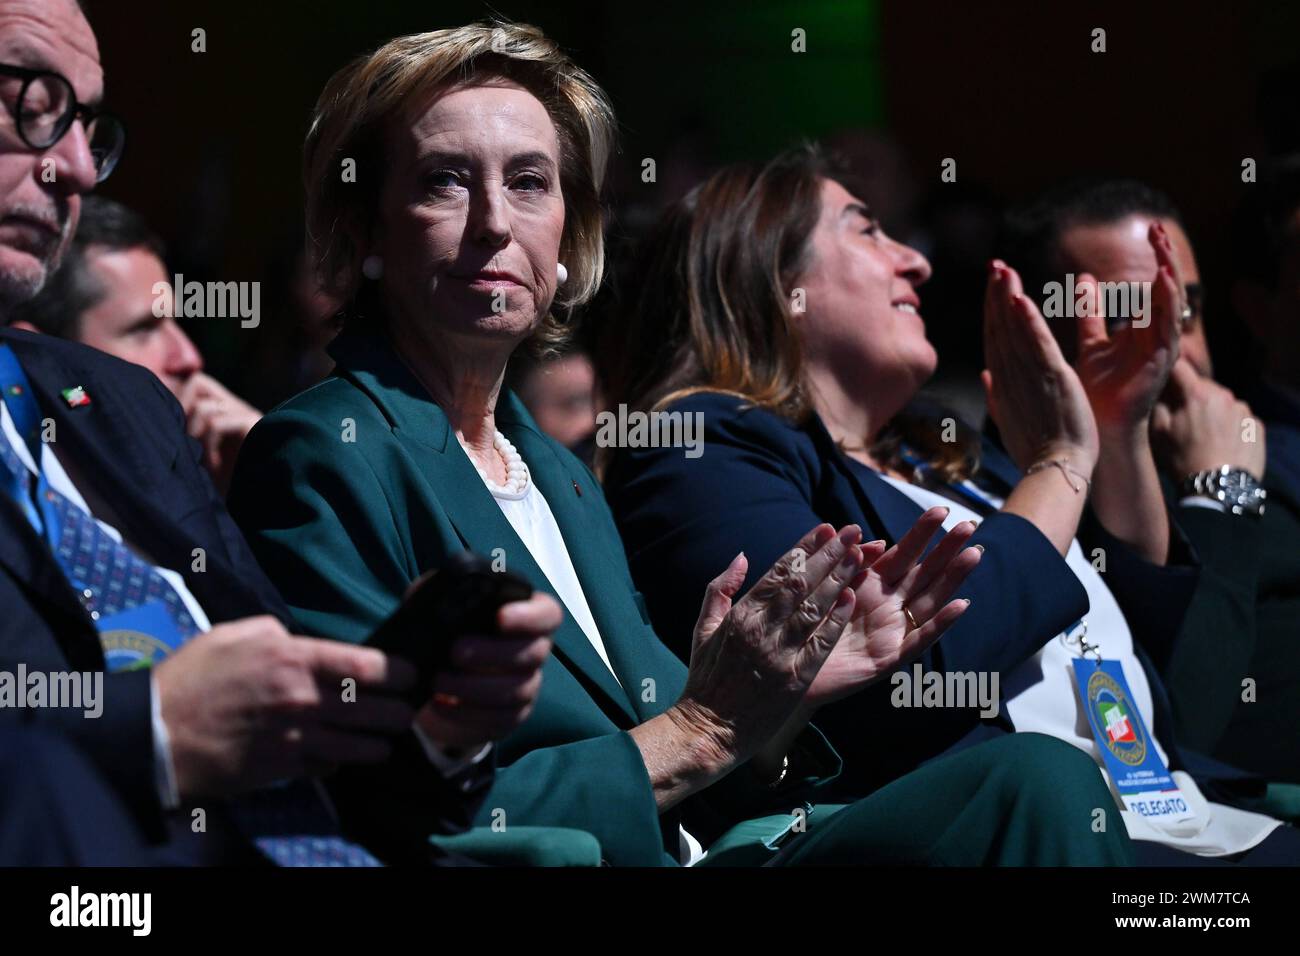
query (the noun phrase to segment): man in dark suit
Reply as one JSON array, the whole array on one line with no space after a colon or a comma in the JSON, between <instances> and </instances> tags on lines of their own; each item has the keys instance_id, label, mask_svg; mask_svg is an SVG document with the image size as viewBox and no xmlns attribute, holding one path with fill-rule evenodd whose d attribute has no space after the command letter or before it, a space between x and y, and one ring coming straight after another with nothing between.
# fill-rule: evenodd
<instances>
[{"instance_id":1,"label":"man in dark suit","mask_svg":"<svg viewBox=\"0 0 1300 956\"><path fill-rule=\"evenodd\" d=\"M489 743L524 717L532 698L523 693L518 709L500 708L491 720L466 720L464 739L447 742L416 736L417 714L399 698L415 679L409 665L372 649L292 636L290 614L255 562L201 466L201 448L186 436L182 409L151 372L77 344L15 330L0 330L0 681L0 761L33 746L32 728L72 743L94 768L52 758L48 773L99 777L125 807L136 835L125 835L116 862L194 863L274 860L283 864L373 864L376 857L343 837L312 776L342 765L376 765L376 773L391 773L399 754L424 754L400 761L402 791L418 809L423 834L464 830L492 777ZM100 101L103 86L95 39L74 0L0 0L0 322L37 291L56 265L76 225L81 196L111 172L125 136L118 122L81 105ZM550 608L530 608L520 636L549 651ZM21 812L0 822L0 863L9 862L16 830L45 825ZM32 810L32 781L0 780L0 805ZM535 693L538 654L515 675ZM343 828L370 838L366 825L343 816ZM465 684L466 710L474 712L476 683ZM55 861L78 862L88 855L70 850ZM462 756L449 747L482 741ZM50 858L24 850L15 859ZM69 688L85 688L70 707ZM404 857L428 861L433 850Z\"/></svg>"},{"instance_id":2,"label":"man in dark suit","mask_svg":"<svg viewBox=\"0 0 1300 956\"><path fill-rule=\"evenodd\" d=\"M171 840L186 844L177 862L236 860L243 847L212 800L349 761L376 762L387 758L393 743L373 733L396 735L410 725L414 714L391 694L406 688L411 673L376 651L290 636L291 618L227 516L184 431L180 408L150 373L78 345L3 329L0 346L18 359L52 441L43 443L45 485L59 494L58 469L90 507L93 517L118 532L131 553L147 557L137 566L120 557L103 583L78 578L29 522L15 498L0 495L0 659L0 671L44 674L104 671L108 658L130 652L121 629L103 630L98 620L125 612L110 605L111 578L150 566L179 576L187 612L196 604L213 624L201 640L190 641L149 667L104 674L98 718L72 707L0 708L0 717L53 729L82 746L153 839L162 839L169 820ZM0 459L14 460L12 395L6 395ZM206 809L207 839L188 839L195 807ZM454 785L448 782L444 812L466 811ZM355 702L344 702L339 688L352 678L360 691ZM60 394L74 387L90 402L72 406ZM99 538L95 549L103 556L107 540ZM184 803L187 813L168 813Z\"/></svg>"},{"instance_id":3,"label":"man in dark suit","mask_svg":"<svg viewBox=\"0 0 1300 956\"><path fill-rule=\"evenodd\" d=\"M1151 223L1158 221L1169 235L1185 292L1180 357L1152 417L1151 432L1172 519L1198 554L1202 579L1173 640L1144 642L1169 690L1177 735L1189 746L1277 781L1300 782L1300 488L1300 398L1289 396L1294 408L1288 420L1287 369L1300 369L1300 336L1296 322L1300 247L1292 237L1300 204L1300 180L1285 188L1261 185L1270 213L1257 213L1258 233L1251 243L1238 243L1240 280L1232 298L1250 327L1268 335L1270 375L1248 391L1249 405L1217 381L1205 331L1201 280L1192 244L1170 199L1147 185L1129 180L1099 180L1065 184L1012 213L1007 222L1008 253L1025 274L1025 288L1034 291L1068 273L1090 273L1103 283L1143 282L1155 274L1155 258L1146 237ZM1062 318L1054 330L1067 351L1074 338L1071 318Z\"/></svg>"},{"instance_id":4,"label":"man in dark suit","mask_svg":"<svg viewBox=\"0 0 1300 956\"><path fill-rule=\"evenodd\" d=\"M80 749L61 736L37 730L0 730L0 866L117 866L147 864L153 860L146 840L122 801Z\"/></svg>"}]
</instances>

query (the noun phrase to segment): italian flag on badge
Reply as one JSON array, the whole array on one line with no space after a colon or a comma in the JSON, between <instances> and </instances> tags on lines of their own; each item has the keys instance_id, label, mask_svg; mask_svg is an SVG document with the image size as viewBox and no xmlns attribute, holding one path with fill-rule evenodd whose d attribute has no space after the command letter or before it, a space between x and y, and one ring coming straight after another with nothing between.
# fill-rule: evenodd
<instances>
[{"instance_id":1,"label":"italian flag on badge","mask_svg":"<svg viewBox=\"0 0 1300 956\"><path fill-rule=\"evenodd\" d=\"M63 389L60 393L69 406L74 408L91 404L91 400L84 387L79 385L71 388Z\"/></svg>"},{"instance_id":2,"label":"italian flag on badge","mask_svg":"<svg viewBox=\"0 0 1300 956\"><path fill-rule=\"evenodd\" d=\"M1122 707L1116 703L1100 703L1099 709L1105 720L1107 734L1113 742L1132 742L1136 739L1129 720Z\"/></svg>"}]
</instances>

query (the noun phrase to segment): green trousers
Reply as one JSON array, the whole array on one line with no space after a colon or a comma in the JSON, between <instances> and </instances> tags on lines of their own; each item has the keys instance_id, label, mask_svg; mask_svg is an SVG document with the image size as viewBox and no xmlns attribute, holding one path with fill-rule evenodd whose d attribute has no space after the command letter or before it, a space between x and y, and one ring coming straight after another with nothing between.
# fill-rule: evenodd
<instances>
[{"instance_id":1,"label":"green trousers","mask_svg":"<svg viewBox=\"0 0 1300 956\"><path fill-rule=\"evenodd\" d=\"M1110 866L1133 865L1132 847L1115 803L1093 760L1073 746L1045 735L1022 733L999 738L933 761L853 804L812 806L786 815L747 820L717 839L700 865L740 865Z\"/></svg>"}]
</instances>

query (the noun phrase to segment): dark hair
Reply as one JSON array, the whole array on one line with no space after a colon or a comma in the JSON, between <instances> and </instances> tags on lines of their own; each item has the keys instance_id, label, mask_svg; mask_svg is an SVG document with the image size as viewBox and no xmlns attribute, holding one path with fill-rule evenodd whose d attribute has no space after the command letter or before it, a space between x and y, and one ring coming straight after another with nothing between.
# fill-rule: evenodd
<instances>
[{"instance_id":1,"label":"dark hair","mask_svg":"<svg viewBox=\"0 0 1300 956\"><path fill-rule=\"evenodd\" d=\"M1069 228L1084 225L1107 225L1138 215L1181 222L1180 213L1168 196L1153 187L1134 179L1089 177L1071 180L1050 189L1028 202L1008 211L1004 218L997 246L1001 257L1020 273L1026 294L1041 302L1044 284L1059 278L1066 267L1061 258L1060 239Z\"/></svg>"},{"instance_id":2,"label":"dark hair","mask_svg":"<svg viewBox=\"0 0 1300 956\"><path fill-rule=\"evenodd\" d=\"M598 332L597 354L606 407L623 404L642 410L661 408L682 397L696 392L719 392L737 396L800 425L814 412L805 390L802 343L788 286L807 268L812 235L822 212L821 182L828 177L853 190L852 179L814 144L786 151L764 164L735 164L719 170L666 212L639 256L636 286L628 291L629 313L616 319L606 318ZM946 481L967 477L978 466L979 436L959 423L957 442L935 441L942 416L914 404L874 438L873 452L895 466L904 441L928 458ZM603 453L596 461L603 468L609 460Z\"/></svg>"},{"instance_id":3,"label":"dark hair","mask_svg":"<svg viewBox=\"0 0 1300 956\"><path fill-rule=\"evenodd\" d=\"M1296 231L1291 222L1300 207L1300 154L1293 154L1268 161L1260 165L1258 182L1244 187L1245 198L1234 216L1232 227L1232 242L1234 273L1236 277L1254 280L1271 289L1276 287L1282 258L1288 244L1296 238Z\"/></svg>"},{"instance_id":4,"label":"dark hair","mask_svg":"<svg viewBox=\"0 0 1300 956\"><path fill-rule=\"evenodd\" d=\"M83 314L102 300L105 290L89 269L88 250L93 247L114 251L142 248L162 259L166 256L164 244L139 215L125 206L103 197L89 196L83 200L76 233L59 266L37 295L11 312L9 322L27 321L43 332L63 338L77 338Z\"/></svg>"}]
</instances>

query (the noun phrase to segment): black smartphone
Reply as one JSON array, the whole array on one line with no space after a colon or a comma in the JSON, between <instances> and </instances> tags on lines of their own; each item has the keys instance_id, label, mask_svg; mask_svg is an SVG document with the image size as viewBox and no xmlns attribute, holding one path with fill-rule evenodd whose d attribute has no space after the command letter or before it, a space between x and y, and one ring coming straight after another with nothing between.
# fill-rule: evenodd
<instances>
[{"instance_id":1,"label":"black smartphone","mask_svg":"<svg viewBox=\"0 0 1300 956\"><path fill-rule=\"evenodd\" d=\"M443 565L414 582L399 607L371 636L366 643L387 653L404 658L416 667L419 676L407 700L416 708L427 702L435 674L448 665L451 645L457 637L467 634L491 634L496 632L496 613L503 604L529 599L533 592L531 585L519 576L505 571L495 571L489 561L467 550L451 556Z\"/></svg>"}]
</instances>

